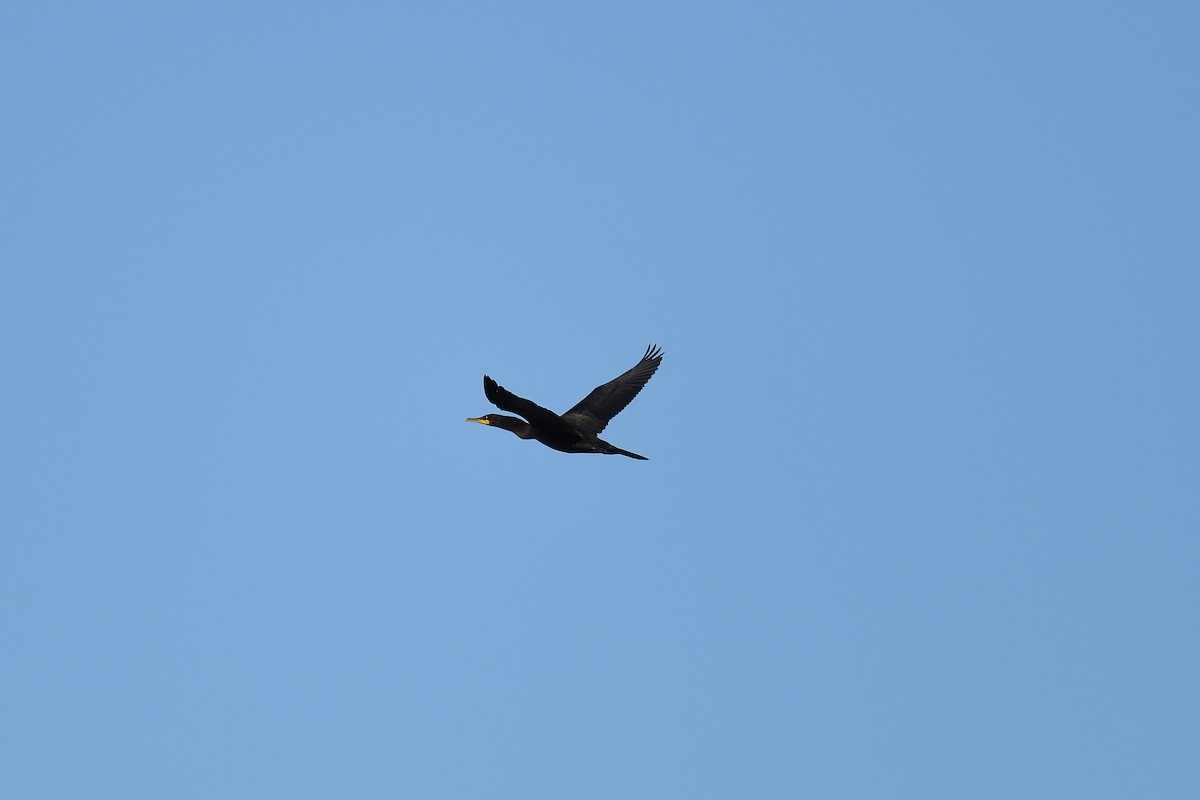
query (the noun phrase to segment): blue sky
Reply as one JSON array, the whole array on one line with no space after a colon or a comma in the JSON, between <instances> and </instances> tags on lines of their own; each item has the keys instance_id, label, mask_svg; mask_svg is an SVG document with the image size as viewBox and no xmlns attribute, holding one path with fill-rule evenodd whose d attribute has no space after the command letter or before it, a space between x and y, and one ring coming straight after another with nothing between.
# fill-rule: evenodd
<instances>
[{"instance_id":1,"label":"blue sky","mask_svg":"<svg viewBox=\"0 0 1200 800\"><path fill-rule=\"evenodd\" d=\"M1189 3L591 3L16 3L1 11L0 346L4 364L0 581L0 795L27 798L1058 798L1197 797L1200 721L1197 309L1200 291L1197 8ZM488 412L481 375L559 412L633 364L651 341L666 350L660 371L604 437L651 460L562 454L462 420Z\"/></svg>"}]
</instances>

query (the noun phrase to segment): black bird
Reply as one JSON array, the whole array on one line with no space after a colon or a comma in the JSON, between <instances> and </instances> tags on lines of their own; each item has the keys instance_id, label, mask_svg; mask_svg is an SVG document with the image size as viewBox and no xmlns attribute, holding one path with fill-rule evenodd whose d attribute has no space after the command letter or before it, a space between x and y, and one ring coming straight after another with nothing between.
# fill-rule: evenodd
<instances>
[{"instance_id":1,"label":"black bird","mask_svg":"<svg viewBox=\"0 0 1200 800\"><path fill-rule=\"evenodd\" d=\"M598 438L611 419L623 410L641 390L659 367L663 351L656 345L650 345L642 358L634 367L615 379L597 387L581 401L561 416L506 390L489 377L484 375L484 391L488 400L500 409L521 415L525 420L505 415L493 414L465 420L508 430L523 439L534 439L551 448L568 453L618 454L641 460L649 460L643 456L624 450Z\"/></svg>"}]
</instances>

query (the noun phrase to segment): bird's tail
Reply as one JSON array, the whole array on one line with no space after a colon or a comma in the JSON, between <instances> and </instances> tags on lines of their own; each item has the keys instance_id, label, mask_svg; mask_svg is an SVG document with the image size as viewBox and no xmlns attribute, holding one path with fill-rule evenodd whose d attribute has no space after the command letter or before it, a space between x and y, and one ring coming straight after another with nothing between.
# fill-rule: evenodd
<instances>
[{"instance_id":1,"label":"bird's tail","mask_svg":"<svg viewBox=\"0 0 1200 800\"><path fill-rule=\"evenodd\" d=\"M620 448L596 437L594 447L594 452L605 454L617 454L622 455L639 460L650 460L640 455Z\"/></svg>"}]
</instances>

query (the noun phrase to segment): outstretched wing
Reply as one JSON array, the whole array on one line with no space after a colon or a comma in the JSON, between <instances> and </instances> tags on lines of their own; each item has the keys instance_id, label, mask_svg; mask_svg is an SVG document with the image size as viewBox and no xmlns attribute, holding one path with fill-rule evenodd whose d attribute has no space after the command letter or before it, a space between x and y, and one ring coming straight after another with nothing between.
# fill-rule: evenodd
<instances>
[{"instance_id":1,"label":"outstretched wing","mask_svg":"<svg viewBox=\"0 0 1200 800\"><path fill-rule=\"evenodd\" d=\"M596 435L603 431L611 419L623 410L642 389L660 365L663 351L656 345L650 345L642 358L634 367L615 379L595 388L590 394L561 416L565 421L576 427Z\"/></svg>"},{"instance_id":2,"label":"outstretched wing","mask_svg":"<svg viewBox=\"0 0 1200 800\"><path fill-rule=\"evenodd\" d=\"M531 401L513 394L499 385L496 381L484 375L484 392L488 400L502 410L517 414L524 418L533 426L547 431L560 430L570 432L557 414Z\"/></svg>"}]
</instances>

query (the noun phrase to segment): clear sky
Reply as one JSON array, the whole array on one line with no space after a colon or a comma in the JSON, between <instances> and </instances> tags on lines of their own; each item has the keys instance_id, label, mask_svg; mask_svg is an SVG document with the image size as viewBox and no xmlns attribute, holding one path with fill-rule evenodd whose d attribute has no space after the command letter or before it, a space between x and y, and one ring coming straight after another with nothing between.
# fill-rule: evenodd
<instances>
[{"instance_id":1,"label":"clear sky","mask_svg":"<svg viewBox=\"0 0 1200 800\"><path fill-rule=\"evenodd\" d=\"M15 3L0 10L0 412L0 796L11 798L688 798L1192 798L1200 796L1200 432L1200 101L1200 6L1188 2L822 3ZM463 420L489 412L481 375L559 412L632 365L652 341L666 350L660 371L604 437L651 460L563 454Z\"/></svg>"}]
</instances>

